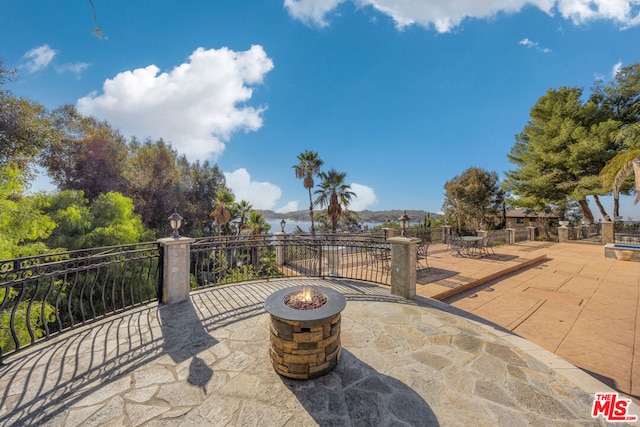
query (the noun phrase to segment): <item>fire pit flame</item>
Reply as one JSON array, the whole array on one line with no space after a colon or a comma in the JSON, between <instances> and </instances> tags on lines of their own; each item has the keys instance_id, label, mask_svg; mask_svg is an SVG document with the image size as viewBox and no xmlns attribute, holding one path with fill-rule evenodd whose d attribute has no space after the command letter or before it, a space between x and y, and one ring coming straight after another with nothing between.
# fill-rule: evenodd
<instances>
[{"instance_id":1,"label":"fire pit flame","mask_svg":"<svg viewBox=\"0 0 640 427\"><path fill-rule=\"evenodd\" d=\"M323 306L327 302L327 298L321 293L309 288L304 288L298 291L288 294L283 301L285 305L291 308L299 310L312 310Z\"/></svg>"}]
</instances>

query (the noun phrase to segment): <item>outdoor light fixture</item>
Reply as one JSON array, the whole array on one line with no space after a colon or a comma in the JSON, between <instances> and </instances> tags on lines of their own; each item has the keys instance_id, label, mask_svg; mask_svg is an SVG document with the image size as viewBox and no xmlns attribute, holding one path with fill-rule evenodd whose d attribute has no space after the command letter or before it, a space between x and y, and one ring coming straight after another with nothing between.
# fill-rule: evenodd
<instances>
[{"instance_id":1,"label":"outdoor light fixture","mask_svg":"<svg viewBox=\"0 0 640 427\"><path fill-rule=\"evenodd\" d=\"M173 238L179 238L180 236L178 232L178 230L180 227L182 223L183 218L179 213L178 215L177 210L178 209L174 208L174 213L168 218L170 222L170 225L173 231Z\"/></svg>"},{"instance_id":2,"label":"outdoor light fixture","mask_svg":"<svg viewBox=\"0 0 640 427\"><path fill-rule=\"evenodd\" d=\"M402 236L405 236L406 229L408 228L410 220L410 219L407 215L405 210L404 213L398 220L400 222L402 229Z\"/></svg>"},{"instance_id":3,"label":"outdoor light fixture","mask_svg":"<svg viewBox=\"0 0 640 427\"><path fill-rule=\"evenodd\" d=\"M284 234L285 224L286 226L286 222L283 218L280 222L281 229Z\"/></svg>"}]
</instances>

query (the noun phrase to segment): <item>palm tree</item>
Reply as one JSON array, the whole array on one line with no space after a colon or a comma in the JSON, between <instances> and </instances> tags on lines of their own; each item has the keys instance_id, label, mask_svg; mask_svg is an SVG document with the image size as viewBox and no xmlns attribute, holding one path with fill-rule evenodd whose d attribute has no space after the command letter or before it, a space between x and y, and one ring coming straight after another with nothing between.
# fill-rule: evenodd
<instances>
[{"instance_id":1,"label":"palm tree","mask_svg":"<svg viewBox=\"0 0 640 427\"><path fill-rule=\"evenodd\" d=\"M263 215L259 212L255 211L251 211L247 221L246 226L250 231L250 236L257 236L268 233L271 227L265 220Z\"/></svg>"},{"instance_id":2,"label":"palm tree","mask_svg":"<svg viewBox=\"0 0 640 427\"><path fill-rule=\"evenodd\" d=\"M315 234L315 229L313 213L313 208L314 204L312 200L312 196L311 189L315 186L313 176L319 176L320 172L320 168L324 163L318 156L317 152L306 150L305 152L300 154L297 156L299 163L293 166L297 179L303 179L303 187L308 190L310 203L309 208L311 223L311 233Z\"/></svg>"},{"instance_id":3,"label":"palm tree","mask_svg":"<svg viewBox=\"0 0 640 427\"><path fill-rule=\"evenodd\" d=\"M222 234L222 228L228 224L231 221L232 217L231 209L233 205L234 201L234 197L232 193L225 189L217 193L214 203L214 209L211 214L217 224L218 228L218 234Z\"/></svg>"},{"instance_id":4,"label":"palm tree","mask_svg":"<svg viewBox=\"0 0 640 427\"><path fill-rule=\"evenodd\" d=\"M616 136L615 140L624 144L627 149L614 156L605 166L600 173L603 184L606 188L611 188L614 194L614 219L619 217L619 196L621 191L625 190L625 183L628 177L633 173L635 177L635 184L636 196L633 204L637 204L640 199L640 121L623 128Z\"/></svg>"},{"instance_id":5,"label":"palm tree","mask_svg":"<svg viewBox=\"0 0 640 427\"><path fill-rule=\"evenodd\" d=\"M338 221L342 213L342 207L347 208L352 198L356 194L350 191L351 186L345 183L346 173L337 172L334 168L327 173L321 172L319 175L322 180L320 185L320 189L315 191L317 197L315 203L327 208L327 214L331 220L332 226L332 233L336 232Z\"/></svg>"},{"instance_id":6,"label":"palm tree","mask_svg":"<svg viewBox=\"0 0 640 427\"><path fill-rule=\"evenodd\" d=\"M249 202L245 200L242 200L238 203L236 203L235 208L238 217L239 217L240 221L238 225L238 235L246 226L247 219L252 212L253 208Z\"/></svg>"}]
</instances>

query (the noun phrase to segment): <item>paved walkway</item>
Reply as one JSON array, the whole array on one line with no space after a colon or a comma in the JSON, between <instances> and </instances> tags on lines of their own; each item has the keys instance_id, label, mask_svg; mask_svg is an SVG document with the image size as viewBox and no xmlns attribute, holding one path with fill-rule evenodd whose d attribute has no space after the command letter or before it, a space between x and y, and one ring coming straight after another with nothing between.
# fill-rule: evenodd
<instances>
[{"instance_id":1,"label":"paved walkway","mask_svg":"<svg viewBox=\"0 0 640 427\"><path fill-rule=\"evenodd\" d=\"M495 323L537 344L595 376L606 384L640 402L640 263L604 258L603 246L577 243L557 244L546 244L538 242L524 242L518 245L501 247L496 250L502 257L513 256L517 259L531 259L544 253L547 259L529 268L501 278L444 300L454 306ZM464 259L448 260L451 269L465 276L477 277L485 275ZM439 265L439 261L434 259L433 264Z\"/></svg>"},{"instance_id":2,"label":"paved walkway","mask_svg":"<svg viewBox=\"0 0 640 427\"><path fill-rule=\"evenodd\" d=\"M123 425L236 425L301 426L316 425L363 426L376 425L447 426L604 425L604 420L591 418L592 392L608 390L604 385L540 347L486 321L438 301L419 297L413 302L389 295L389 288L345 280L291 279L241 284L194 292L189 301L171 306L145 306L73 332L13 357L0 370L0 425L118 426ZM336 369L324 377L309 381L286 380L275 373L268 358L269 322L262 303L275 290L295 285L328 286L346 295L347 303L342 322L342 357ZM640 415L640 408L633 406L630 413Z\"/></svg>"}]
</instances>

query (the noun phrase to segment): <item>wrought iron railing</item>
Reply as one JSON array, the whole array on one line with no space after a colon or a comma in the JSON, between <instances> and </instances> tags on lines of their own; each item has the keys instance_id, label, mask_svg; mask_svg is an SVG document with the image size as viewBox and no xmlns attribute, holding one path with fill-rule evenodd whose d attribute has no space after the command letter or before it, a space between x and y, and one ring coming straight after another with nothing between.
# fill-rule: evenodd
<instances>
[{"instance_id":1,"label":"wrought iron railing","mask_svg":"<svg viewBox=\"0 0 640 427\"><path fill-rule=\"evenodd\" d=\"M614 226L615 233L615 243L618 244L632 245L636 246L640 245L640 222L627 222L617 221Z\"/></svg>"},{"instance_id":2,"label":"wrought iron railing","mask_svg":"<svg viewBox=\"0 0 640 427\"><path fill-rule=\"evenodd\" d=\"M97 248L0 261L0 362L7 356L56 335L77 327L157 299L161 283L161 249L157 243L142 243L140 244Z\"/></svg>"},{"instance_id":3,"label":"wrought iron railing","mask_svg":"<svg viewBox=\"0 0 640 427\"><path fill-rule=\"evenodd\" d=\"M528 228L516 228L514 234L515 243L518 242L526 241L530 239L530 232Z\"/></svg>"},{"instance_id":4,"label":"wrought iron railing","mask_svg":"<svg viewBox=\"0 0 640 427\"><path fill-rule=\"evenodd\" d=\"M488 232L488 236L490 239L492 246L497 246L502 245L509 244L509 232L505 229L500 230L491 230Z\"/></svg>"},{"instance_id":5,"label":"wrought iron railing","mask_svg":"<svg viewBox=\"0 0 640 427\"><path fill-rule=\"evenodd\" d=\"M593 223L595 224L582 225L571 227L569 227L568 240L599 240L601 237L601 224L597 223Z\"/></svg>"},{"instance_id":6,"label":"wrought iron railing","mask_svg":"<svg viewBox=\"0 0 640 427\"><path fill-rule=\"evenodd\" d=\"M191 246L191 287L198 288L250 280L300 276L313 277L333 276L379 283L389 283L390 247L384 238L364 233L360 234L286 234L275 236L240 236L197 239Z\"/></svg>"}]
</instances>

